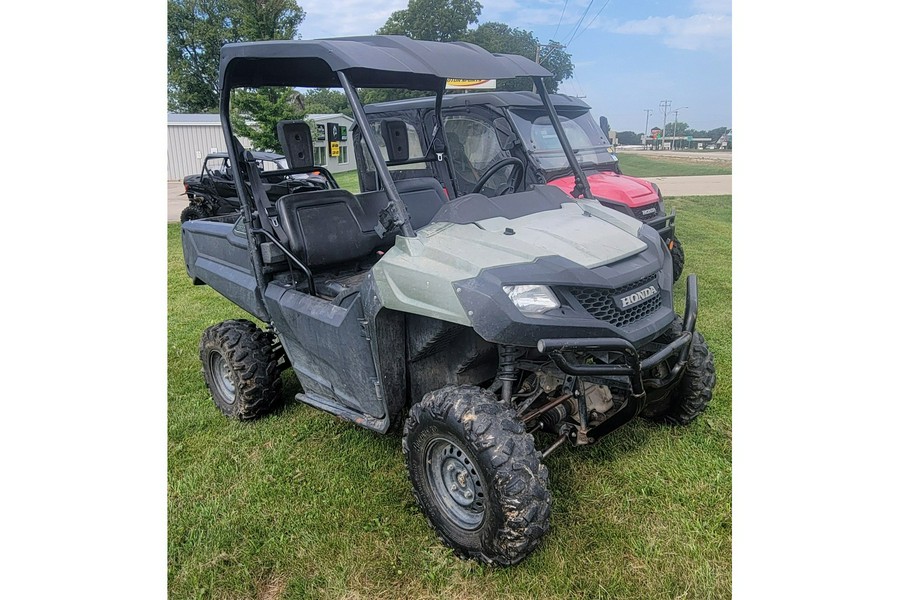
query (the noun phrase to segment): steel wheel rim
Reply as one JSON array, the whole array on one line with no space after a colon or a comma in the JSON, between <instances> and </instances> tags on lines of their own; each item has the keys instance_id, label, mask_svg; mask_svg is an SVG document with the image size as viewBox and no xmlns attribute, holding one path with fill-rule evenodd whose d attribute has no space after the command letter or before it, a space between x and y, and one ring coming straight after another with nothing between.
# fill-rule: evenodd
<instances>
[{"instance_id":1,"label":"steel wheel rim","mask_svg":"<svg viewBox=\"0 0 900 600\"><path fill-rule=\"evenodd\" d=\"M217 391L227 404L233 404L235 400L235 389L233 373L229 364L219 352L212 352L210 356L210 369L213 381Z\"/></svg>"},{"instance_id":2,"label":"steel wheel rim","mask_svg":"<svg viewBox=\"0 0 900 600\"><path fill-rule=\"evenodd\" d=\"M485 516L484 504L485 500L482 479L474 462L467 452L448 438L439 437L430 441L425 451L427 469L426 476L438 509L461 529L468 530L475 530L483 523Z\"/></svg>"}]
</instances>

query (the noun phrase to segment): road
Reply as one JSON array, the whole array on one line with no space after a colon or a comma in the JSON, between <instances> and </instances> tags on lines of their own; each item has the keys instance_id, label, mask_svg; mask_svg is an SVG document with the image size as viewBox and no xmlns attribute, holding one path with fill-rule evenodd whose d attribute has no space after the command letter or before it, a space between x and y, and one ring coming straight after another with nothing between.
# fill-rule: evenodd
<instances>
[{"instance_id":1,"label":"road","mask_svg":"<svg viewBox=\"0 0 900 600\"><path fill-rule=\"evenodd\" d=\"M665 197L669 197L693 195L731 195L732 175L713 175L711 176L680 176L644 178L657 184ZM188 205L187 196L181 195L185 189L180 181L168 181L168 222L176 222L180 221L180 213Z\"/></svg>"},{"instance_id":2,"label":"road","mask_svg":"<svg viewBox=\"0 0 900 600\"><path fill-rule=\"evenodd\" d=\"M732 195L732 175L708 175L706 176L685 176L651 177L642 178L658 185L664 197L688 196L693 195L703 196L708 195Z\"/></svg>"},{"instance_id":3,"label":"road","mask_svg":"<svg viewBox=\"0 0 900 600\"><path fill-rule=\"evenodd\" d=\"M639 148L619 147L616 154L628 154L643 155L648 158L671 159L675 159L688 162L706 162L713 161L723 163L732 163L732 151L691 151L653 150L644 150Z\"/></svg>"}]
</instances>

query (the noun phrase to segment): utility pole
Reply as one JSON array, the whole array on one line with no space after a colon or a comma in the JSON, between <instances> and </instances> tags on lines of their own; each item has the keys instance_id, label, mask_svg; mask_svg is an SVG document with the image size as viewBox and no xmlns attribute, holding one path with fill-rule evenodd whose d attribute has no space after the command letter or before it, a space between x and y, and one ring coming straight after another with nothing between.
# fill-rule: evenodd
<instances>
[{"instance_id":1,"label":"utility pole","mask_svg":"<svg viewBox=\"0 0 900 600\"><path fill-rule=\"evenodd\" d=\"M661 100L659 106L663 113L664 118L663 122L662 133L662 140L661 149L665 149L664 148L666 133L666 128L667 114L672 102L671 100Z\"/></svg>"},{"instance_id":2,"label":"utility pole","mask_svg":"<svg viewBox=\"0 0 900 600\"><path fill-rule=\"evenodd\" d=\"M541 58L540 53L542 48L551 48L551 52L547 56L548 59L552 51L558 48L565 48L565 46L556 42L551 41L549 44L536 44L535 62L539 65L541 64ZM536 93L537 91L534 83L532 91Z\"/></svg>"},{"instance_id":3,"label":"utility pole","mask_svg":"<svg viewBox=\"0 0 900 600\"><path fill-rule=\"evenodd\" d=\"M646 150L647 142L648 130L649 122L649 118L652 114L652 109L643 109L646 114L645 127L644 144Z\"/></svg>"},{"instance_id":4,"label":"utility pole","mask_svg":"<svg viewBox=\"0 0 900 600\"><path fill-rule=\"evenodd\" d=\"M686 107L680 107L674 110L675 117L673 133L673 151L674 149L675 138L677 137L678 111L690 108L685 106Z\"/></svg>"}]
</instances>

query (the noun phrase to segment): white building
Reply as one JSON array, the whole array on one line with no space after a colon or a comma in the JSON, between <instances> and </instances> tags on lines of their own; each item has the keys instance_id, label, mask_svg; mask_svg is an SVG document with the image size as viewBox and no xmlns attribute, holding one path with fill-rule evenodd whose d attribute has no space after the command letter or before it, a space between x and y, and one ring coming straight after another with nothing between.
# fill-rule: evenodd
<instances>
[{"instance_id":1,"label":"white building","mask_svg":"<svg viewBox=\"0 0 900 600\"><path fill-rule=\"evenodd\" d=\"M356 164L355 153L351 137L349 132L354 120L346 115L335 113L330 114L310 114L305 117L317 126L312 128L315 165L323 166L333 173L356 170ZM338 156L331 156L327 135L327 123L337 124L344 135L342 140L338 142Z\"/></svg>"},{"instance_id":2,"label":"white building","mask_svg":"<svg viewBox=\"0 0 900 600\"><path fill-rule=\"evenodd\" d=\"M185 176L200 173L205 156L210 153L227 151L219 114L181 114L169 113L167 127L168 169L168 180L182 180ZM342 114L310 114L306 118L317 125L321 125L322 136L326 135L327 123L334 123L348 132L346 141L338 141L337 156L331 156L326 136L319 140L318 127L313 127L314 157L317 165L323 166L333 173L356 170L356 162L352 141L348 133L354 120ZM247 139L239 137L241 144L250 149L252 143Z\"/></svg>"}]
</instances>

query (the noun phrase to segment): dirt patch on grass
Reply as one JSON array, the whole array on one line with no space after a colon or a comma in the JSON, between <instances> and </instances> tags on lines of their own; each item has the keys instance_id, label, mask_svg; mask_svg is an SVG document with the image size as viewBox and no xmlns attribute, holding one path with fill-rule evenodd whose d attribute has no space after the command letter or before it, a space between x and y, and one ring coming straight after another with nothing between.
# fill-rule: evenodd
<instances>
[{"instance_id":1,"label":"dirt patch on grass","mask_svg":"<svg viewBox=\"0 0 900 600\"><path fill-rule=\"evenodd\" d=\"M286 580L280 576L272 575L264 581L260 583L257 596L258 600L280 600L283 596L284 591L286 587Z\"/></svg>"}]
</instances>

